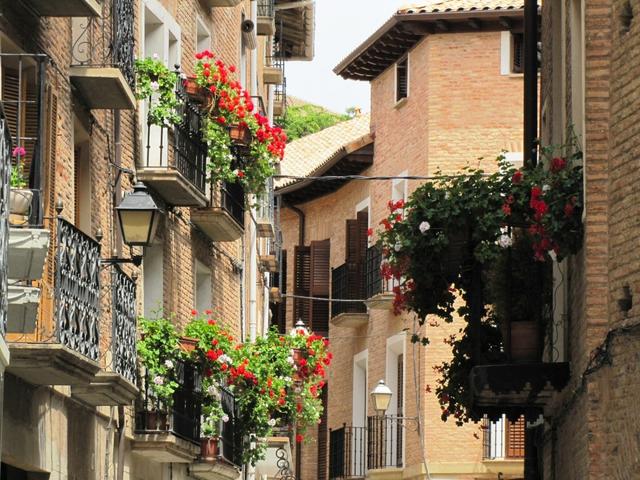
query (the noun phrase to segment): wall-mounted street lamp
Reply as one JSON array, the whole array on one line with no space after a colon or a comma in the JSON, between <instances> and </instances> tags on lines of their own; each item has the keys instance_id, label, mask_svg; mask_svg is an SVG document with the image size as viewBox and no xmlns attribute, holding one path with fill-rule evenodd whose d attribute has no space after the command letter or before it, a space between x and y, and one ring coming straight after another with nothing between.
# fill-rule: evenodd
<instances>
[{"instance_id":1,"label":"wall-mounted street lamp","mask_svg":"<svg viewBox=\"0 0 640 480\"><path fill-rule=\"evenodd\" d=\"M133 192L126 194L116 209L124 243L130 247L146 247L151 246L160 219L161 211L147 190L144 184L137 182L134 186ZM132 255L130 259L123 259L115 257L101 260L102 264L111 264L132 263L139 266L143 257L139 255Z\"/></svg>"},{"instance_id":2,"label":"wall-mounted street lamp","mask_svg":"<svg viewBox=\"0 0 640 480\"><path fill-rule=\"evenodd\" d=\"M304 335L308 335L309 331L306 326L302 319L300 317L296 323L292 330L290 331L290 335L293 336L297 335L299 331L302 331Z\"/></svg>"},{"instance_id":3,"label":"wall-mounted street lamp","mask_svg":"<svg viewBox=\"0 0 640 480\"><path fill-rule=\"evenodd\" d=\"M376 386L370 393L370 396L373 407L379 417L384 415L389 406L392 395L391 389L385 384L384 380L381 379Z\"/></svg>"}]
</instances>

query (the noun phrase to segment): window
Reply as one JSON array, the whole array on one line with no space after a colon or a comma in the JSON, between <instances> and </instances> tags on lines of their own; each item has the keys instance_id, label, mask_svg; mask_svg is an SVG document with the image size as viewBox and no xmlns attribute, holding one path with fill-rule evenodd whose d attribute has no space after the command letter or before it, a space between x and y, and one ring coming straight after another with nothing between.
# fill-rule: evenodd
<instances>
[{"instance_id":1,"label":"window","mask_svg":"<svg viewBox=\"0 0 640 480\"><path fill-rule=\"evenodd\" d=\"M211 269L203 263L197 260L195 262L195 308L199 313L211 308L212 304L212 280Z\"/></svg>"},{"instance_id":2,"label":"window","mask_svg":"<svg viewBox=\"0 0 640 480\"><path fill-rule=\"evenodd\" d=\"M396 103L408 97L409 83L408 61L408 57L406 57L396 63Z\"/></svg>"},{"instance_id":3,"label":"window","mask_svg":"<svg viewBox=\"0 0 640 480\"><path fill-rule=\"evenodd\" d=\"M153 317L159 310L163 308L163 243L146 248L145 255L143 261L143 275L144 315L147 317Z\"/></svg>"},{"instance_id":4,"label":"window","mask_svg":"<svg viewBox=\"0 0 640 480\"><path fill-rule=\"evenodd\" d=\"M330 266L330 240L312 241L310 246L296 246L294 252L294 294L300 296L311 296L324 299L320 300L313 300L298 298L294 298L294 323L301 318L313 331L320 335L328 336L329 322Z\"/></svg>"},{"instance_id":5,"label":"window","mask_svg":"<svg viewBox=\"0 0 640 480\"><path fill-rule=\"evenodd\" d=\"M501 75L519 74L523 74L524 64L524 44L523 33L514 33L507 31L503 31L501 34Z\"/></svg>"},{"instance_id":6,"label":"window","mask_svg":"<svg viewBox=\"0 0 640 480\"><path fill-rule=\"evenodd\" d=\"M525 422L524 417L520 417L516 422L510 422L504 415L496 421L491 421L485 417L482 422L483 438L483 455L484 459L503 459L524 458L524 450Z\"/></svg>"},{"instance_id":7,"label":"window","mask_svg":"<svg viewBox=\"0 0 640 480\"><path fill-rule=\"evenodd\" d=\"M203 20L199 16L196 20L196 52L200 52L211 49L211 35Z\"/></svg>"},{"instance_id":8,"label":"window","mask_svg":"<svg viewBox=\"0 0 640 480\"><path fill-rule=\"evenodd\" d=\"M91 145L90 140L90 136L78 118L74 118L74 196L75 224L79 229L91 236L91 172L90 149Z\"/></svg>"}]
</instances>

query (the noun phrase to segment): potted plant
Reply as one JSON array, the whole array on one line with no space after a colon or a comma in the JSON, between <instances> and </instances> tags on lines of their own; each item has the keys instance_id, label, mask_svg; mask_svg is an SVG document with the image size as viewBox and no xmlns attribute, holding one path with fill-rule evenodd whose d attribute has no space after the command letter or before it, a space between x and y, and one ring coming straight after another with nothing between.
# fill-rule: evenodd
<instances>
[{"instance_id":1,"label":"potted plant","mask_svg":"<svg viewBox=\"0 0 640 480\"><path fill-rule=\"evenodd\" d=\"M201 439L201 458L205 461L211 462L216 460L219 455L219 444L222 424L227 423L230 419L229 415L223 410L219 389L215 382L209 380L205 380L204 389L204 396L202 404Z\"/></svg>"},{"instance_id":2,"label":"potted plant","mask_svg":"<svg viewBox=\"0 0 640 480\"><path fill-rule=\"evenodd\" d=\"M177 363L182 360L179 344L179 336L173 323L165 318L140 318L139 323L141 331L141 338L137 344L138 355L146 371L146 387L151 410L144 412L148 424L154 425L157 429L166 428L167 422L167 416L173 404L173 396L178 386L176 371Z\"/></svg>"},{"instance_id":3,"label":"potted plant","mask_svg":"<svg viewBox=\"0 0 640 480\"><path fill-rule=\"evenodd\" d=\"M26 155L26 151L23 146L18 146L13 149L12 154L15 160L10 172L10 213L16 215L25 216L29 214L32 202L33 192L27 188L27 182L24 176L24 165L20 159Z\"/></svg>"},{"instance_id":4,"label":"potted plant","mask_svg":"<svg viewBox=\"0 0 640 480\"><path fill-rule=\"evenodd\" d=\"M135 95L138 100L148 100L147 120L150 125L165 126L180 123L181 119L177 112L179 101L176 91L179 73L169 69L155 54L153 58L136 59L135 63L136 79L136 90Z\"/></svg>"}]
</instances>

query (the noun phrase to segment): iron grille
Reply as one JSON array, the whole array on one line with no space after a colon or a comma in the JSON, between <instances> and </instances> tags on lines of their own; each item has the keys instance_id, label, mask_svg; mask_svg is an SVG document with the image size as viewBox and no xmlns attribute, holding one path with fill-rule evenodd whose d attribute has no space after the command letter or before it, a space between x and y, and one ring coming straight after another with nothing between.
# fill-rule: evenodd
<instances>
[{"instance_id":1,"label":"iron grille","mask_svg":"<svg viewBox=\"0 0 640 480\"><path fill-rule=\"evenodd\" d=\"M525 423L523 417L515 422L509 422L505 416L496 421L491 421L485 416L482 421L483 441L483 459L524 458L524 434Z\"/></svg>"},{"instance_id":2,"label":"iron grille","mask_svg":"<svg viewBox=\"0 0 640 480\"><path fill-rule=\"evenodd\" d=\"M8 260L8 246L9 226L8 221L9 211L9 179L10 173L11 143L11 137L2 106L0 104L0 336L4 337L6 331L8 304L7 264Z\"/></svg>"},{"instance_id":3,"label":"iron grille","mask_svg":"<svg viewBox=\"0 0 640 480\"><path fill-rule=\"evenodd\" d=\"M363 478L366 476L367 440L367 429L364 427L355 427L344 424L342 428L330 431L329 462L329 476L330 480L356 477Z\"/></svg>"},{"instance_id":4,"label":"iron grille","mask_svg":"<svg viewBox=\"0 0 640 480\"><path fill-rule=\"evenodd\" d=\"M232 392L225 387L219 387L222 409L229 418L229 422L223 422L222 426L220 439L221 455L224 459L238 466L242 465L242 437L237 433L239 429L238 421L239 415L239 410Z\"/></svg>"},{"instance_id":5,"label":"iron grille","mask_svg":"<svg viewBox=\"0 0 640 480\"><path fill-rule=\"evenodd\" d=\"M112 333L112 342L114 371L119 374L135 385L137 376L136 357L136 283L129 277L116 264L112 271L113 318Z\"/></svg>"},{"instance_id":6,"label":"iron grille","mask_svg":"<svg viewBox=\"0 0 640 480\"><path fill-rule=\"evenodd\" d=\"M58 218L57 231L56 271L55 286L56 307L55 312L57 336L61 344L95 361L99 360L99 336L100 290L99 274L100 244L90 237L62 218Z\"/></svg>"},{"instance_id":7,"label":"iron grille","mask_svg":"<svg viewBox=\"0 0 640 480\"><path fill-rule=\"evenodd\" d=\"M355 300L359 299L363 290L362 286L364 282L361 265L353 262L348 262L332 270L332 298L339 299L351 299ZM366 313L366 305L361 302L343 302L339 301L335 302L331 301L331 315L334 317L342 313Z\"/></svg>"},{"instance_id":8,"label":"iron grille","mask_svg":"<svg viewBox=\"0 0 640 480\"><path fill-rule=\"evenodd\" d=\"M241 184L237 183L229 183L223 182L220 189L221 197L221 207L228 212L237 223L242 227L244 227L244 216L245 212L244 195L244 190Z\"/></svg>"},{"instance_id":9,"label":"iron grille","mask_svg":"<svg viewBox=\"0 0 640 480\"><path fill-rule=\"evenodd\" d=\"M386 283L383 279L381 273L380 268L382 260L382 254L381 250L378 246L374 245L368 248L366 254L365 280L366 292L366 298L370 298L377 294L382 293L386 290Z\"/></svg>"},{"instance_id":10,"label":"iron grille","mask_svg":"<svg viewBox=\"0 0 640 480\"><path fill-rule=\"evenodd\" d=\"M275 9L274 0L258 0L257 5L257 17L263 17L272 18L274 17Z\"/></svg>"},{"instance_id":11,"label":"iron grille","mask_svg":"<svg viewBox=\"0 0 640 480\"><path fill-rule=\"evenodd\" d=\"M394 416L373 416L368 417L367 440L367 469L378 469L403 466L403 449L401 420Z\"/></svg>"}]
</instances>

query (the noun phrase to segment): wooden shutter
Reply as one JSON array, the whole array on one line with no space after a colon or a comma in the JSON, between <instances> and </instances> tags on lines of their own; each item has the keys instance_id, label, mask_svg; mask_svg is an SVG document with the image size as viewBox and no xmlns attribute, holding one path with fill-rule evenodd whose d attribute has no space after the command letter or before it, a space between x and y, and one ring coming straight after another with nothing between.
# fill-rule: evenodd
<instances>
[{"instance_id":1,"label":"wooden shutter","mask_svg":"<svg viewBox=\"0 0 640 480\"><path fill-rule=\"evenodd\" d=\"M318 466L317 475L318 480L327 480L328 462L328 427L327 423L328 417L328 385L325 385L322 390L321 399L323 411L320 417L320 421L318 429L318 435L317 462Z\"/></svg>"},{"instance_id":2,"label":"wooden shutter","mask_svg":"<svg viewBox=\"0 0 640 480\"><path fill-rule=\"evenodd\" d=\"M282 300L273 306L273 312L272 325L276 326L279 333L283 334L286 333L286 303L287 283L287 251L283 250L281 253L281 257L280 272L273 276L274 281L273 286L281 288Z\"/></svg>"},{"instance_id":3,"label":"wooden shutter","mask_svg":"<svg viewBox=\"0 0 640 480\"><path fill-rule=\"evenodd\" d=\"M524 42L522 33L512 33L512 73L522 73L524 67L523 63L524 59Z\"/></svg>"},{"instance_id":4,"label":"wooden shutter","mask_svg":"<svg viewBox=\"0 0 640 480\"><path fill-rule=\"evenodd\" d=\"M311 248L308 246L296 246L294 250L294 295L299 296L310 296L311 270ZM296 297L293 304L294 318L292 319L294 324L301 318L308 326L311 319L311 301L307 299L302 299Z\"/></svg>"},{"instance_id":5,"label":"wooden shutter","mask_svg":"<svg viewBox=\"0 0 640 480\"><path fill-rule=\"evenodd\" d=\"M524 458L525 430L525 420L523 416L514 422L505 421L506 436L506 458Z\"/></svg>"},{"instance_id":6,"label":"wooden shutter","mask_svg":"<svg viewBox=\"0 0 640 480\"><path fill-rule=\"evenodd\" d=\"M345 260L347 271L347 290L346 294L348 299L361 299L365 297L365 279L366 257L368 242L367 232L368 228L368 212L358 212L356 219L351 219L346 221L346 256ZM366 310L364 304L348 304L347 311L354 312L363 312Z\"/></svg>"},{"instance_id":7,"label":"wooden shutter","mask_svg":"<svg viewBox=\"0 0 640 480\"><path fill-rule=\"evenodd\" d=\"M311 303L311 319L310 326L313 331L319 335L328 336L329 328L330 305L329 301L330 285L330 240L316 241L311 242L310 250L311 254L311 283L310 288L311 296L325 298L328 300L313 300Z\"/></svg>"},{"instance_id":8,"label":"wooden shutter","mask_svg":"<svg viewBox=\"0 0 640 480\"><path fill-rule=\"evenodd\" d=\"M408 96L408 58L406 57L396 63L396 101L399 101Z\"/></svg>"}]
</instances>

